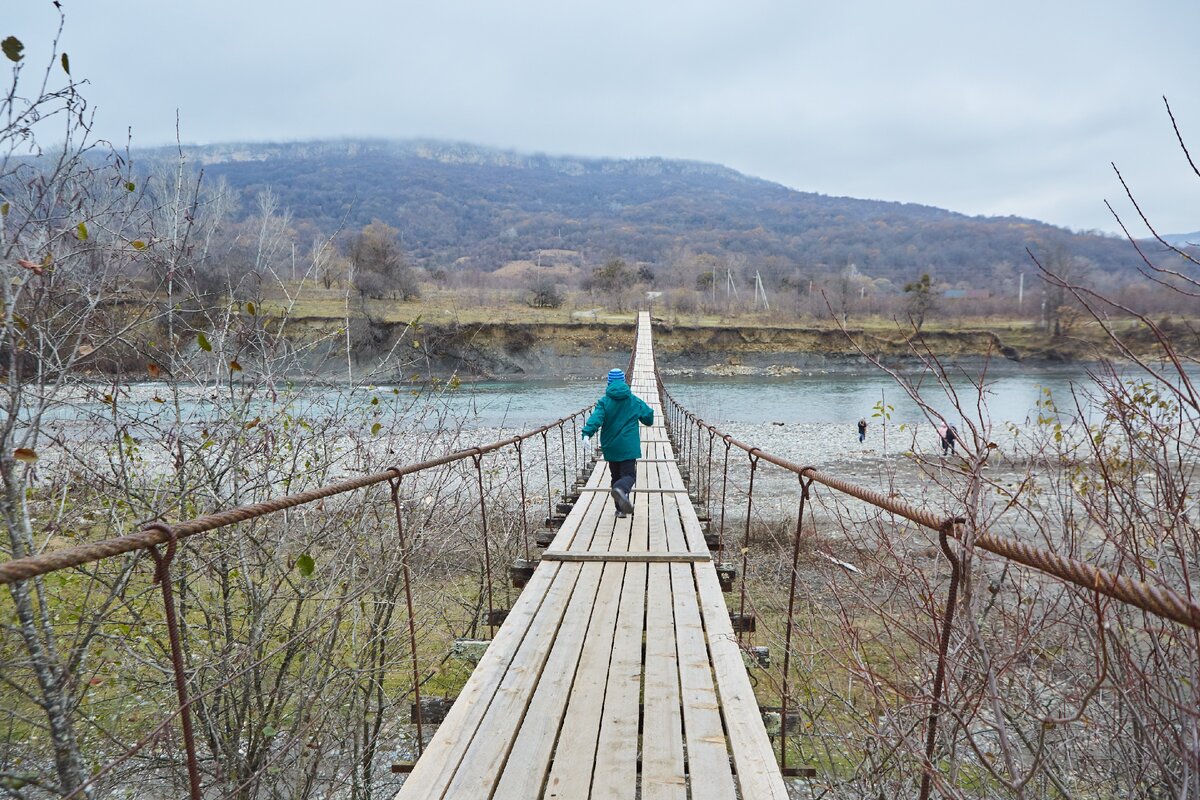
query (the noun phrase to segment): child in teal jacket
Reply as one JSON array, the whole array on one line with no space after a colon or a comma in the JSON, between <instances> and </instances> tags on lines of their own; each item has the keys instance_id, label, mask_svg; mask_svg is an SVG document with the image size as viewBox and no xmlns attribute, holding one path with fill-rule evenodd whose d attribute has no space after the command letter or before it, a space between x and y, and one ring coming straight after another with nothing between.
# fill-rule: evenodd
<instances>
[{"instance_id":1,"label":"child in teal jacket","mask_svg":"<svg viewBox=\"0 0 1200 800\"><path fill-rule=\"evenodd\" d=\"M628 498L636 479L636 462L641 455L638 423L648 426L653 424L654 417L653 410L630 390L622 370L613 368L608 374L608 387L582 429L582 436L587 439L600 430L600 446L609 465L611 480L611 493L620 519L633 512L633 504Z\"/></svg>"}]
</instances>

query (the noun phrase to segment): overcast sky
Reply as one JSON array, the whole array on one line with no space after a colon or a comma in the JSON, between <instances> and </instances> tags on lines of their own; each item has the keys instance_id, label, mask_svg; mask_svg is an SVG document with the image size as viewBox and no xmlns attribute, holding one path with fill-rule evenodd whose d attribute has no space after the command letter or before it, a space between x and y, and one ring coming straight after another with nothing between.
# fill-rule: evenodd
<instances>
[{"instance_id":1,"label":"overcast sky","mask_svg":"<svg viewBox=\"0 0 1200 800\"><path fill-rule=\"evenodd\" d=\"M1178 148L1161 97L1166 94L1196 159L1200 159L1200 4L1197 0L1040 2L735 0L690 2L461 0L333 2L329 0L61 0L68 16L62 46L97 113L98 133L119 142L131 128L135 147L173 142L177 109L184 143L356 137L435 137L530 152L603 157L655 156L707 160L808 192L929 204L969 214L1027 216L1075 229L1118 229L1103 200L1132 215L1109 163L1115 161L1162 232L1200 231L1200 183ZM18 35L32 63L43 63L57 17L49 0L5 0L0 36Z\"/></svg>"}]
</instances>

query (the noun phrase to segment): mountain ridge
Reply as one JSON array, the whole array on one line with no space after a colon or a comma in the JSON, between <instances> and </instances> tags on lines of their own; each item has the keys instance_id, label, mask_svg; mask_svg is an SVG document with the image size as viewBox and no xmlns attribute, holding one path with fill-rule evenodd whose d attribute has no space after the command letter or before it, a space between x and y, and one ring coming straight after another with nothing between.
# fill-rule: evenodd
<instances>
[{"instance_id":1,"label":"mountain ridge","mask_svg":"<svg viewBox=\"0 0 1200 800\"><path fill-rule=\"evenodd\" d=\"M1058 250L1082 258L1102 273L1121 273L1135 268L1126 241L1112 236L1075 232L1029 218L973 216L922 204L844 197L802 191L706 162L660 158L612 159L532 154L440 140L341 139L275 143L234 143L157 148L134 153L150 163L183 157L211 178L223 178L243 198L241 214L249 215L254 194L269 186L297 219L325 233L360 227L376 218L398 229L408 260L427 269L469 267L488 272L549 249L579 253L579 263L596 264L615 257L638 263L661 264L703 257L734 266L748 263L777 278L838 271L853 265L862 273L898 281L929 271L941 280L983 286L994 273L1033 268L1025 249L1048 253Z\"/></svg>"}]
</instances>

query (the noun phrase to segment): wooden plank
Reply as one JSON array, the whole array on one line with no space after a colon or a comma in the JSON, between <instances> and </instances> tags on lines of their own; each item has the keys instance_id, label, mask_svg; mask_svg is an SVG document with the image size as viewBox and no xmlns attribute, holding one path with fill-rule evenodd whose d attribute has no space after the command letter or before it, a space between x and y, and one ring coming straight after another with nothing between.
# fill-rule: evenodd
<instances>
[{"instance_id":1,"label":"wooden plank","mask_svg":"<svg viewBox=\"0 0 1200 800\"><path fill-rule=\"evenodd\" d=\"M548 564L547 578L541 578L539 569L521 594L516 605L462 692L427 750L428 758L423 755L404 785L404 793L397 798L439 796L443 787L453 780L463 754L471 744L498 691L508 677L508 672L516 658L517 650L498 646L515 636L520 637L517 648L529 647L527 634L534 625L533 617L524 612L525 605L540 603L557 611L557 603L565 610L570 591L557 583L548 586L547 579L559 569L558 565ZM554 542L571 547L587 546L593 538L603 505L603 500L593 504L581 498ZM580 567L569 567L575 572Z\"/></svg>"},{"instance_id":2,"label":"wooden plank","mask_svg":"<svg viewBox=\"0 0 1200 800\"><path fill-rule=\"evenodd\" d=\"M645 497L635 501L635 510L630 519L631 525L631 536L626 551L636 553L644 553L648 551L650 510ZM644 482L647 478L646 474L649 467L643 464L639 466L639 480Z\"/></svg>"},{"instance_id":3,"label":"wooden plank","mask_svg":"<svg viewBox=\"0 0 1200 800\"><path fill-rule=\"evenodd\" d=\"M604 500L596 495L587 495L580 498L564 523L562 528L569 529L569 536L556 536L548 548L561 552L572 552L585 550L590 547L600 538L606 541L611 532L604 522ZM567 539L565 544L560 543L560 539Z\"/></svg>"},{"instance_id":4,"label":"wooden plank","mask_svg":"<svg viewBox=\"0 0 1200 800\"><path fill-rule=\"evenodd\" d=\"M594 534L595 521L587 515L593 510L599 513L599 505L593 509L592 502L595 496L590 490L598 486L607 477L607 468L604 462L598 463L589 477L584 491L550 544L552 547L559 550L574 549L573 542L581 529L585 531L584 535L589 543Z\"/></svg>"},{"instance_id":5,"label":"wooden plank","mask_svg":"<svg viewBox=\"0 0 1200 800\"><path fill-rule=\"evenodd\" d=\"M491 705L512 661L517 657L521 649L529 646L527 634L535 618L541 614L553 617L566 607L565 600L572 590L579 568L549 564L534 574L456 700L445 720L406 780L396 800L441 797L452 779L475 736L480 722Z\"/></svg>"},{"instance_id":6,"label":"wooden plank","mask_svg":"<svg viewBox=\"0 0 1200 800\"><path fill-rule=\"evenodd\" d=\"M590 551L584 552L558 551L545 551L542 555L542 561L573 562L577 563L600 562L645 563L693 563L711 561L711 556L706 553L694 553L685 551L665 552L665 537L662 542L663 551L651 552ZM654 541L653 531L657 528L661 530L662 515L660 510L652 514L647 514L649 524L652 532L651 536L652 548Z\"/></svg>"},{"instance_id":7,"label":"wooden plank","mask_svg":"<svg viewBox=\"0 0 1200 800\"><path fill-rule=\"evenodd\" d=\"M678 493L687 494L688 490L684 488L640 488L635 485L631 493L656 494L671 494ZM610 492L610 487L586 487L581 489L581 493L596 492Z\"/></svg>"},{"instance_id":8,"label":"wooden plank","mask_svg":"<svg viewBox=\"0 0 1200 800\"><path fill-rule=\"evenodd\" d=\"M589 631L579 663L546 785L545 796L563 800L585 800L589 797L597 752L604 697L607 689L609 664L611 659L622 586L626 569L626 564L605 563ZM629 531L628 526L617 535L614 546L628 547Z\"/></svg>"},{"instance_id":9,"label":"wooden plank","mask_svg":"<svg viewBox=\"0 0 1200 800\"><path fill-rule=\"evenodd\" d=\"M637 786L639 699L642 676L642 646L647 569L647 564L627 564L608 675L608 685L605 693L591 797L595 800L628 800L635 797Z\"/></svg>"},{"instance_id":10,"label":"wooden plank","mask_svg":"<svg viewBox=\"0 0 1200 800\"><path fill-rule=\"evenodd\" d=\"M611 592L603 603L597 597L603 571L603 565L590 564L583 567L551 654L508 756L493 797L502 800L523 800L540 796L548 773L555 741L567 706L586 638L593 624L600 626L610 625L608 603L614 615L616 607ZM487 797L486 791L475 796Z\"/></svg>"},{"instance_id":11,"label":"wooden plank","mask_svg":"<svg viewBox=\"0 0 1200 800\"><path fill-rule=\"evenodd\" d=\"M669 550L673 552L688 551L700 556L700 553L690 549L688 541L685 536L682 517L690 513L694 517L689 504L684 508L677 497L663 497L664 513L664 523ZM702 552L709 553L706 547Z\"/></svg>"},{"instance_id":12,"label":"wooden plank","mask_svg":"<svg viewBox=\"0 0 1200 800\"><path fill-rule=\"evenodd\" d=\"M761 713L728 617L728 613L714 568L709 564L694 568L704 623L708 634L709 654L727 730L742 797L748 799L786 800L788 796L773 750L762 722ZM672 570L689 570L686 566L671 566Z\"/></svg>"},{"instance_id":13,"label":"wooden plank","mask_svg":"<svg viewBox=\"0 0 1200 800\"><path fill-rule=\"evenodd\" d=\"M664 496L662 500L663 506L663 524L669 550L674 552L688 550L680 518L681 508L691 509L690 501L686 501L677 495ZM663 467L664 474L663 485L678 487L682 486L682 479L676 465L667 465Z\"/></svg>"},{"instance_id":14,"label":"wooden plank","mask_svg":"<svg viewBox=\"0 0 1200 800\"><path fill-rule=\"evenodd\" d=\"M686 771L678 664L675 641L674 611L672 598L670 569L666 564L651 564L648 573L645 656L643 696L642 769L641 796L644 800L684 800L686 796ZM649 547L652 555L667 554L668 546L663 515L663 499L661 495L650 495L646 500L649 513ZM647 480L650 488L662 486L662 465L654 464L648 471Z\"/></svg>"},{"instance_id":15,"label":"wooden plank","mask_svg":"<svg viewBox=\"0 0 1200 800\"><path fill-rule=\"evenodd\" d=\"M669 445L665 444L656 444L648 446L648 452L655 457L653 460L661 465L674 464L675 460L674 455Z\"/></svg>"},{"instance_id":16,"label":"wooden plank","mask_svg":"<svg viewBox=\"0 0 1200 800\"><path fill-rule=\"evenodd\" d=\"M591 796L595 799L633 798L637 788L638 732L640 693L642 676L642 648L644 625L647 564L634 562L627 565L621 593L620 610L613 638L612 656L608 669L608 686L605 692ZM630 532L626 550L629 554L643 554L648 550L649 508L642 502L630 519ZM645 479L646 466L641 464L639 478Z\"/></svg>"},{"instance_id":17,"label":"wooden plank","mask_svg":"<svg viewBox=\"0 0 1200 800\"><path fill-rule=\"evenodd\" d=\"M571 630L562 628L566 610L575 603L567 603L560 614L543 614L534 620L525 641L508 668L493 701L479 724L467 758L463 760L445 794L447 798L474 798L489 796L517 734L519 723L524 717L560 636L571 637ZM570 568L578 579L584 568L575 566ZM560 651L560 661L569 658L569 653ZM573 591L578 581L570 583Z\"/></svg>"},{"instance_id":18,"label":"wooden plank","mask_svg":"<svg viewBox=\"0 0 1200 800\"><path fill-rule=\"evenodd\" d=\"M643 742L641 800L686 800L686 786L679 674L675 648L675 630L671 587L670 566L654 564L649 567L645 666Z\"/></svg>"},{"instance_id":19,"label":"wooden plank","mask_svg":"<svg viewBox=\"0 0 1200 800\"><path fill-rule=\"evenodd\" d=\"M686 565L670 565L676 633L676 640L691 791L693 799L725 800L735 796L733 776L708 654L691 568Z\"/></svg>"},{"instance_id":20,"label":"wooden plank","mask_svg":"<svg viewBox=\"0 0 1200 800\"><path fill-rule=\"evenodd\" d=\"M676 517L682 525L686 544L676 543L673 549L680 550L685 549L691 552L709 552L700 523L690 504L682 505L677 498L673 498L678 504L676 510Z\"/></svg>"},{"instance_id":21,"label":"wooden plank","mask_svg":"<svg viewBox=\"0 0 1200 800\"><path fill-rule=\"evenodd\" d=\"M663 500L661 495L649 495L645 501L650 511L649 528L649 548L652 552L651 555L660 558L675 555L670 550L666 535L665 523L663 515ZM658 483L660 479L656 468L653 482Z\"/></svg>"},{"instance_id":22,"label":"wooden plank","mask_svg":"<svg viewBox=\"0 0 1200 800\"><path fill-rule=\"evenodd\" d=\"M546 783L545 796L565 800L586 800L589 795L596 754L604 694L607 688L608 670L625 568L623 564L604 565L589 629L578 664Z\"/></svg>"}]
</instances>

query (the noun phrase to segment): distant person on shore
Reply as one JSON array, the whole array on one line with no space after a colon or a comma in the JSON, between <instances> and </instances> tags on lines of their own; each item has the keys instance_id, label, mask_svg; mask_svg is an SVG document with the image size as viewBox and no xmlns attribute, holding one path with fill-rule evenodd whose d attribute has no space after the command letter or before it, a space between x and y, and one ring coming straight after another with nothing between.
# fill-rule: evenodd
<instances>
[{"instance_id":1,"label":"distant person on shore","mask_svg":"<svg viewBox=\"0 0 1200 800\"><path fill-rule=\"evenodd\" d=\"M943 428L942 438L943 456L954 454L955 448L955 444L958 438L955 425L951 425L947 428Z\"/></svg>"},{"instance_id":2,"label":"distant person on shore","mask_svg":"<svg viewBox=\"0 0 1200 800\"><path fill-rule=\"evenodd\" d=\"M614 367L607 375L608 385L582 430L582 437L586 439L600 431L600 447L609 466L611 481L610 493L616 506L618 518L624 518L635 509L629 497L636 479L636 461L642 456L638 423L648 426L654 422L653 410L630 390L622 370Z\"/></svg>"},{"instance_id":3,"label":"distant person on shore","mask_svg":"<svg viewBox=\"0 0 1200 800\"><path fill-rule=\"evenodd\" d=\"M936 431L939 438L939 443L943 451L943 455L945 455L947 450L947 443L946 438L948 430L947 426L944 422L937 424Z\"/></svg>"},{"instance_id":4,"label":"distant person on shore","mask_svg":"<svg viewBox=\"0 0 1200 800\"><path fill-rule=\"evenodd\" d=\"M864 443L867 430L868 424L865 418L860 418L857 424L858 434L860 443Z\"/></svg>"}]
</instances>

